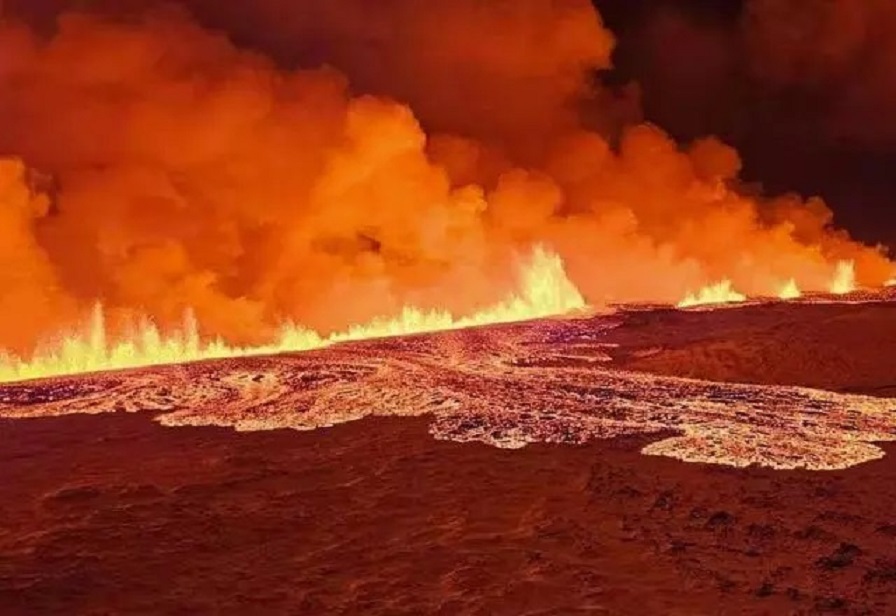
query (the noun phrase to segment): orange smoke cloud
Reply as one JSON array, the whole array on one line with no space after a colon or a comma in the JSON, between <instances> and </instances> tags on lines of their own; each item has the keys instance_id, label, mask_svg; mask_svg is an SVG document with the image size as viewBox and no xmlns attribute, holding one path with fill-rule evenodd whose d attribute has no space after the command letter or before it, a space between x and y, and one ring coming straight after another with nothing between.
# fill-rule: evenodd
<instances>
[{"instance_id":1,"label":"orange smoke cloud","mask_svg":"<svg viewBox=\"0 0 896 616\"><path fill-rule=\"evenodd\" d=\"M544 143L559 131L576 127L579 121L577 105L594 93L589 70L609 67L614 39L588 0L453 0L446 2L420 2L416 0L388 0L377 4L375 11L367 0L261 0L252 3L214 0L187 0L183 1L204 23L223 28L237 39L265 49L282 59L307 66L334 65L349 76L355 91L388 96L408 104L430 133L462 134L531 155L543 152Z\"/></svg>"},{"instance_id":2,"label":"orange smoke cloud","mask_svg":"<svg viewBox=\"0 0 896 616\"><path fill-rule=\"evenodd\" d=\"M422 3L390 0L372 22L361 18L361 2L304 2L283 29L336 68L285 69L266 55L244 49L177 9L140 11L122 19L67 12L49 37L13 21L0 25L0 208L3 298L0 302L0 347L26 349L100 300L113 321L148 313L162 325L179 325L185 310L193 310L203 333L243 344L266 341L287 319L325 332L399 311L406 304L466 313L495 302L509 292L517 259L537 243L547 243L566 260L570 275L590 301L679 300L689 291L726 278L743 293L774 295L791 279L803 290L824 290L840 260L855 260L859 284L878 285L890 277L892 266L881 253L831 229L830 211L820 201L788 196L765 200L738 192L738 153L711 137L683 149L657 127L642 124L624 129L618 147L580 121L577 106L590 97L590 70L608 66L613 38L586 0ZM255 20L270 19L278 3L271 0L256 7Z\"/></svg>"}]
</instances>

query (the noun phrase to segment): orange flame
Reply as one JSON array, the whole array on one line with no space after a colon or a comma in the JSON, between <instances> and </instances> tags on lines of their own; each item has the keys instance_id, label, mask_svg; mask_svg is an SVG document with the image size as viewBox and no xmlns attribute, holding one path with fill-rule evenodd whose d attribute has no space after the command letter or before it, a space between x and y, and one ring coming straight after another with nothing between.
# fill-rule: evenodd
<instances>
[{"instance_id":1,"label":"orange flame","mask_svg":"<svg viewBox=\"0 0 896 616\"><path fill-rule=\"evenodd\" d=\"M716 284L705 287L701 289L695 294L688 294L682 301L677 304L677 308L687 308L704 305L712 305L742 302L746 300L746 296L733 289L732 281L725 279Z\"/></svg>"},{"instance_id":2,"label":"orange flame","mask_svg":"<svg viewBox=\"0 0 896 616\"><path fill-rule=\"evenodd\" d=\"M315 40L314 64L330 68L291 70L240 35L208 30L187 11L129 10L125 21L108 1L88 10L65 11L48 31L14 21L0 23L0 347L16 352L0 360L10 379L327 345L334 332L383 314L396 317L350 330L353 337L423 331L544 314L511 302L495 313L458 319L504 296L493 288L521 247L547 242L568 262L570 275L585 295L619 303L678 300L704 284L732 280L687 297L682 306L744 301L740 292L771 297L790 276L807 292L827 291L837 258L854 260L856 277L846 276L837 289L878 286L895 272L882 248L862 245L831 225L833 212L820 200L742 190L740 157L733 148L710 136L684 147L654 124L641 123L635 96L595 83L594 72L611 66L614 38L588 0L423 3L412 0L391 1L374 28L405 32L408 36L382 37L371 57L359 2L307 0L289 23L303 30L281 40ZM104 301L80 334L61 336L32 356L37 341L72 324L97 298ZM137 313L156 318L121 338L119 316ZM271 27L284 20L282 1L245 3L249 22L258 5L270 5ZM450 311L432 313L400 308L409 304ZM299 61L303 50L281 48L277 50ZM180 327L176 320L188 307L196 312ZM283 325L290 318L316 330ZM269 345L242 350L231 345Z\"/></svg>"},{"instance_id":3,"label":"orange flame","mask_svg":"<svg viewBox=\"0 0 896 616\"><path fill-rule=\"evenodd\" d=\"M799 299L802 295L802 293L794 278L789 279L780 290L778 294L779 299L784 300Z\"/></svg>"},{"instance_id":4,"label":"orange flame","mask_svg":"<svg viewBox=\"0 0 896 616\"><path fill-rule=\"evenodd\" d=\"M851 261L841 261L837 263L834 278L829 289L832 294L839 295L843 295L848 294L856 290L856 285L855 264Z\"/></svg>"},{"instance_id":5,"label":"orange flame","mask_svg":"<svg viewBox=\"0 0 896 616\"><path fill-rule=\"evenodd\" d=\"M191 313L186 314L181 330L165 335L147 318L133 335L124 340L112 343L108 339L103 306L96 304L84 334L61 335L26 361L10 353L0 352L0 383L56 376L235 357L242 357L311 350L340 342L464 328L489 324L522 321L565 314L586 308L585 300L567 276L560 257L540 246L536 246L529 261L521 270L520 291L497 304L471 315L458 318L446 311L425 311L408 306L396 317L379 319L326 336L292 323L284 323L277 340L271 344L253 347L230 346L221 340L203 341L196 320Z\"/></svg>"}]
</instances>

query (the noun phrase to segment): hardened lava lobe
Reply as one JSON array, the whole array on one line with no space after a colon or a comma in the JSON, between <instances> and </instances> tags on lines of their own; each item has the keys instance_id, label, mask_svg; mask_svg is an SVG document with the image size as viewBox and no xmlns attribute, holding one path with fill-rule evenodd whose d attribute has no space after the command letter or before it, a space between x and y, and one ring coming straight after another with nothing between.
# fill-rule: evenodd
<instances>
[{"instance_id":1,"label":"hardened lava lobe","mask_svg":"<svg viewBox=\"0 0 896 616\"><path fill-rule=\"evenodd\" d=\"M632 434L656 434L656 441L644 448L644 454L668 456L686 461L743 466L753 464L778 468L841 469L884 455L874 442L896 440L896 399L840 394L798 387L731 384L615 370L608 361L615 349L605 341L607 332L624 322L625 316L610 316L544 321L344 344L309 353L218 361L10 385L0 388L0 416L18 418L123 411L152 411L165 426L228 426L240 431L280 429L311 430L376 415L403 416L432 415L431 434L440 439L483 442L497 447L516 448L532 443L577 443Z\"/></svg>"}]
</instances>

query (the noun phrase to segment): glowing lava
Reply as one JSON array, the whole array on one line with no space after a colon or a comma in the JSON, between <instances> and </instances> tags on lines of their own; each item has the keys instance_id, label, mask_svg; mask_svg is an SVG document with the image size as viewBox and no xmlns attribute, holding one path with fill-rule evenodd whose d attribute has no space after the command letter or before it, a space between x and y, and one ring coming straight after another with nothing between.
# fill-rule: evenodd
<instances>
[{"instance_id":1,"label":"glowing lava","mask_svg":"<svg viewBox=\"0 0 896 616\"><path fill-rule=\"evenodd\" d=\"M459 318L445 311L425 311L408 306L396 317L379 319L327 336L291 323L284 324L276 341L271 344L253 347L230 346L221 340L203 341L195 318L188 313L180 330L163 335L151 321L145 320L132 336L114 343L109 341L102 305L96 305L85 328L86 333L62 335L40 349L29 359L22 359L10 353L0 352L0 383L48 377L215 359L256 356L311 350L342 342L465 328L490 324L517 322L569 313L586 307L585 300L567 276L560 256L537 245L521 272L519 292L480 312Z\"/></svg>"},{"instance_id":2,"label":"glowing lava","mask_svg":"<svg viewBox=\"0 0 896 616\"><path fill-rule=\"evenodd\" d=\"M795 280L791 278L781 289L778 294L779 299L786 300L796 299L800 298L802 294Z\"/></svg>"},{"instance_id":3,"label":"glowing lava","mask_svg":"<svg viewBox=\"0 0 896 616\"><path fill-rule=\"evenodd\" d=\"M856 285L855 264L851 261L841 261L837 263L834 278L829 289L832 294L839 295L843 295L848 294L856 290Z\"/></svg>"},{"instance_id":4,"label":"glowing lava","mask_svg":"<svg viewBox=\"0 0 896 616\"><path fill-rule=\"evenodd\" d=\"M305 353L216 361L119 373L108 373L0 387L0 418L27 418L89 413L151 412L162 426L226 426L242 432L279 429L314 430L374 416L430 416L430 432L440 439L514 449L533 443L577 444L619 436L638 435L650 441L642 452L693 462L789 469L838 470L885 456L878 443L896 440L896 399L828 392L800 387L726 383L634 372L613 367L615 348L609 333L625 327L628 314L534 321L536 322L347 343Z\"/></svg>"},{"instance_id":5,"label":"glowing lava","mask_svg":"<svg viewBox=\"0 0 896 616\"><path fill-rule=\"evenodd\" d=\"M705 287L696 294L689 294L676 306L680 308L686 308L704 305L713 305L742 302L746 300L746 296L734 290L730 280L724 280L716 284Z\"/></svg>"}]
</instances>

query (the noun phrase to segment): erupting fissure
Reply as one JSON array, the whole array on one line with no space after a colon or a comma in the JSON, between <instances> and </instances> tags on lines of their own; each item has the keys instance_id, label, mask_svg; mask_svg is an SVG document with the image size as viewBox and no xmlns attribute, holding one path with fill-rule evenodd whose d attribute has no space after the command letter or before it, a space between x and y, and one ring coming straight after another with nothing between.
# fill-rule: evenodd
<instances>
[{"instance_id":1,"label":"erupting fissure","mask_svg":"<svg viewBox=\"0 0 896 616\"><path fill-rule=\"evenodd\" d=\"M465 328L493 324L522 321L566 314L586 309L585 300L566 275L562 261L557 255L541 246L536 246L520 273L519 291L499 303L470 315L457 317L446 311L426 311L407 306L396 317L376 319L326 336L289 322L284 324L276 341L266 345L243 347L229 345L222 340L203 341L197 322L191 311L185 315L183 327L176 331L164 334L149 320L143 320L132 335L117 341L109 340L102 304L96 304L83 332L57 336L27 360L8 352L0 354L0 383L66 375L225 358L267 355L311 350L342 342Z\"/></svg>"},{"instance_id":2,"label":"erupting fissure","mask_svg":"<svg viewBox=\"0 0 896 616\"><path fill-rule=\"evenodd\" d=\"M835 275L830 287L830 293L837 295L845 295L851 293L856 290L856 285L855 264L850 261L840 261L837 265Z\"/></svg>"},{"instance_id":3,"label":"erupting fissure","mask_svg":"<svg viewBox=\"0 0 896 616\"><path fill-rule=\"evenodd\" d=\"M781 289L778 295L779 299L786 300L796 299L800 298L802 294L795 280L791 278Z\"/></svg>"},{"instance_id":4,"label":"erupting fissure","mask_svg":"<svg viewBox=\"0 0 896 616\"><path fill-rule=\"evenodd\" d=\"M687 308L697 306L718 304L739 303L747 300L746 296L734 290L730 280L724 280L716 284L703 288L695 294L689 294L681 301L676 305L680 308Z\"/></svg>"},{"instance_id":5,"label":"erupting fissure","mask_svg":"<svg viewBox=\"0 0 896 616\"><path fill-rule=\"evenodd\" d=\"M684 299L676 305L680 308L740 303L747 300L747 296L734 289L733 284L728 278L718 283L701 288L697 293L688 293ZM847 295L857 290L855 270L855 263L851 261L839 261L836 266L831 279L827 286L827 292L833 295ZM804 295L795 279L791 278L781 286L775 297L782 300L800 299ZM889 286L889 282L883 286Z\"/></svg>"},{"instance_id":6,"label":"erupting fissure","mask_svg":"<svg viewBox=\"0 0 896 616\"><path fill-rule=\"evenodd\" d=\"M833 225L833 214L820 198L763 194L742 180L738 151L711 135L685 144L644 118L629 90L596 82L595 73L612 68L614 38L589 0L395 1L378 3L376 20L363 0L220 2L96 2L61 3L54 27L44 27L16 14L0 21L0 345L0 379L9 380L220 357L302 350L349 339L420 332L563 314L586 304L679 303L683 307L876 288L893 276L895 266L883 249L856 241ZM518 255L542 244L517 296L505 301ZM97 298L103 300L79 333L45 339L81 320ZM133 335L122 335L121 326L133 320Z\"/></svg>"}]
</instances>

